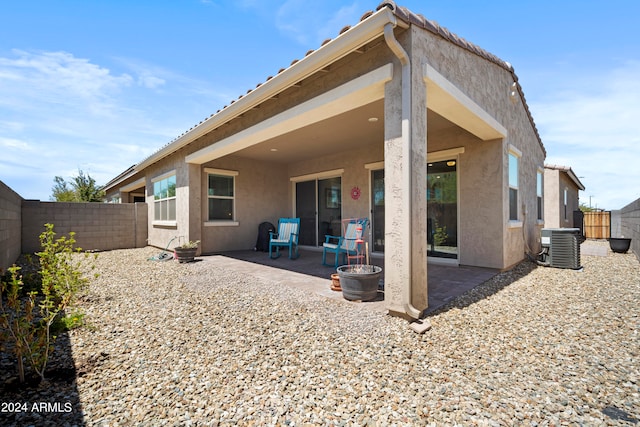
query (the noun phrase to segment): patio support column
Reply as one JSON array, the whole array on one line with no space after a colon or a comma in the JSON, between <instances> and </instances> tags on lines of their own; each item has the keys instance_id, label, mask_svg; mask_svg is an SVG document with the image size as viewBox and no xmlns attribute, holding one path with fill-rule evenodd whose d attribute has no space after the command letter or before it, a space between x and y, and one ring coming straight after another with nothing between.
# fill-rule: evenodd
<instances>
[{"instance_id":1,"label":"patio support column","mask_svg":"<svg viewBox=\"0 0 640 427\"><path fill-rule=\"evenodd\" d=\"M188 179L188 222L187 235L189 240L193 241L202 240L202 223L203 225L202 214L203 209L202 202L202 169L201 165L197 164L186 163ZM198 250L198 255L200 255L202 245L199 245Z\"/></svg>"},{"instance_id":2,"label":"patio support column","mask_svg":"<svg viewBox=\"0 0 640 427\"><path fill-rule=\"evenodd\" d=\"M385 141L384 148L385 182L385 302L390 314L408 318L415 318L415 309L422 311L428 306L427 282L426 195L426 151L427 147L426 130L426 88L420 72L400 73L400 67L394 67L394 78L385 86ZM411 79L409 88L405 88L405 97L407 92L411 95L403 102L402 76Z\"/></svg>"},{"instance_id":3,"label":"patio support column","mask_svg":"<svg viewBox=\"0 0 640 427\"><path fill-rule=\"evenodd\" d=\"M421 311L428 307L427 251L427 124L427 94L426 85L421 74L421 66L415 60L412 76L411 139L411 166L412 188L410 194L411 200L411 222L412 244L411 252L412 260L412 274L411 278L412 284L412 304Z\"/></svg>"}]
</instances>

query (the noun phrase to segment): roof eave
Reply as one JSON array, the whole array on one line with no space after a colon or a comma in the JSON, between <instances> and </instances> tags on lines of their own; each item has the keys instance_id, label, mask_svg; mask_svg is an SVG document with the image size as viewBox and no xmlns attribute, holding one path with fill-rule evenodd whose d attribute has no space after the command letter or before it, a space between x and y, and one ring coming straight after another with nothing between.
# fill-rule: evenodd
<instances>
[{"instance_id":1,"label":"roof eave","mask_svg":"<svg viewBox=\"0 0 640 427\"><path fill-rule=\"evenodd\" d=\"M586 187L584 186L574 172L571 167L567 166L558 165L552 164L545 164L544 166L546 169L555 170L566 173L569 178L575 183L579 190L584 191Z\"/></svg>"},{"instance_id":2,"label":"roof eave","mask_svg":"<svg viewBox=\"0 0 640 427\"><path fill-rule=\"evenodd\" d=\"M135 165L132 165L124 171L104 185L103 188L107 192L135 174Z\"/></svg>"},{"instance_id":3,"label":"roof eave","mask_svg":"<svg viewBox=\"0 0 640 427\"><path fill-rule=\"evenodd\" d=\"M406 23L397 20L395 14L387 7L383 7L356 25L318 49L292 65L218 113L208 118L135 166L135 171L139 172L152 164L173 153L229 121L322 69L383 34L384 26L389 23L406 27Z\"/></svg>"},{"instance_id":4,"label":"roof eave","mask_svg":"<svg viewBox=\"0 0 640 427\"><path fill-rule=\"evenodd\" d=\"M581 191L584 191L585 190L585 186L584 186L571 168L568 169L567 174L570 178L576 185Z\"/></svg>"}]
</instances>

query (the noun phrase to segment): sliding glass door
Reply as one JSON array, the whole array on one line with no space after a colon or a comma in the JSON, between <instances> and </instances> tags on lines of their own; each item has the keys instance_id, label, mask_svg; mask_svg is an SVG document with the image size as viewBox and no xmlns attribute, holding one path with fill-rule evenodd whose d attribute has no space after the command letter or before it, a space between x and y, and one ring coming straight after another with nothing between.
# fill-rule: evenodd
<instances>
[{"instance_id":1,"label":"sliding glass door","mask_svg":"<svg viewBox=\"0 0 640 427\"><path fill-rule=\"evenodd\" d=\"M296 183L296 217L300 218L300 224L299 245L305 245L309 246L316 245L315 227L316 223L316 180L301 182Z\"/></svg>"},{"instance_id":2,"label":"sliding glass door","mask_svg":"<svg viewBox=\"0 0 640 427\"><path fill-rule=\"evenodd\" d=\"M457 163L456 159L428 163L427 175L427 228L428 256L442 258L458 259L458 243L457 181Z\"/></svg>"},{"instance_id":3,"label":"sliding glass door","mask_svg":"<svg viewBox=\"0 0 640 427\"><path fill-rule=\"evenodd\" d=\"M373 170L371 173L371 187L372 191L371 198L371 209L373 247L373 251L384 252L385 242L385 214L384 179L384 169L379 170Z\"/></svg>"},{"instance_id":4,"label":"sliding glass door","mask_svg":"<svg viewBox=\"0 0 640 427\"><path fill-rule=\"evenodd\" d=\"M295 187L295 198L296 215L301 220L299 240L299 245L314 246L320 246L325 240L325 235L340 235L341 205L341 177L336 177L324 179L315 179L306 181L296 182Z\"/></svg>"}]
</instances>

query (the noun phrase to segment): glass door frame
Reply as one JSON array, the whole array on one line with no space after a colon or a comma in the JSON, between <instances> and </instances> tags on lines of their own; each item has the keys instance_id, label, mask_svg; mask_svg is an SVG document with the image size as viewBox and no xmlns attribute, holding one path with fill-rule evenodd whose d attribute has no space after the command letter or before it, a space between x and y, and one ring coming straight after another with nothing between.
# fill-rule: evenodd
<instances>
[{"instance_id":1,"label":"glass door frame","mask_svg":"<svg viewBox=\"0 0 640 427\"><path fill-rule=\"evenodd\" d=\"M297 183L309 181L315 181L316 202L315 211L315 225L316 241L321 243L317 246L300 245L301 247L310 248L321 248L322 244L319 240L318 232L319 226L319 207L318 205L321 201L321 195L318 194L318 181L333 178L341 178L341 194L344 194L342 187L342 177L344 173L344 169L336 169L317 173L298 176L290 178L292 193L292 208L293 216L297 218L296 191L296 187ZM341 207L340 212L342 218L342 209Z\"/></svg>"},{"instance_id":2,"label":"glass door frame","mask_svg":"<svg viewBox=\"0 0 640 427\"><path fill-rule=\"evenodd\" d=\"M460 245L460 224L460 166L459 155L465 152L464 147L458 147L456 148L427 153L426 163L445 161L446 160L456 160L456 193L457 207L456 212L457 216L456 220L457 228L457 243L457 258L444 258L428 256L427 257L428 262L434 264L453 265L458 266L460 262L461 254L463 250Z\"/></svg>"},{"instance_id":3,"label":"glass door frame","mask_svg":"<svg viewBox=\"0 0 640 427\"><path fill-rule=\"evenodd\" d=\"M374 236L374 229L376 226L374 217L373 213L374 209L375 200L373 200L373 172L381 170L384 171L385 169L384 164L384 160L383 161L365 164L365 169L369 170L368 171L369 187L369 207L370 223L368 241L373 242L375 241L373 239L378 236ZM372 244L371 254L384 254L384 251L376 251L372 249L376 246ZM383 242L384 240L384 236L382 236ZM385 213L386 211L386 205L385 207Z\"/></svg>"}]
</instances>

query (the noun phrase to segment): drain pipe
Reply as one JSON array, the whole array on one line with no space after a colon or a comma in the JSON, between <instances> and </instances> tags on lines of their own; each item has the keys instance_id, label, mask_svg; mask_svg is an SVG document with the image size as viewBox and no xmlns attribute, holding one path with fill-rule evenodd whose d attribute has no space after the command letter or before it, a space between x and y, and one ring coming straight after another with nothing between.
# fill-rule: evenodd
<instances>
[{"instance_id":1,"label":"drain pipe","mask_svg":"<svg viewBox=\"0 0 640 427\"><path fill-rule=\"evenodd\" d=\"M401 132L402 154L405 160L403 174L403 186L408 192L408 197L405 198L404 205L405 212L409 215L409 221L406 221L404 225L407 238L407 248L404 254L408 264L408 274L409 282L404 288L404 309L406 314L414 319L419 319L422 313L411 304L412 288L412 264L411 255L412 241L411 226L412 188L411 151L411 89L412 85L411 80L411 63L408 54L400 44L395 37L392 24L389 23L384 26L384 35L385 41L391 50L399 60L402 66L402 90L401 94L402 112Z\"/></svg>"}]
</instances>

